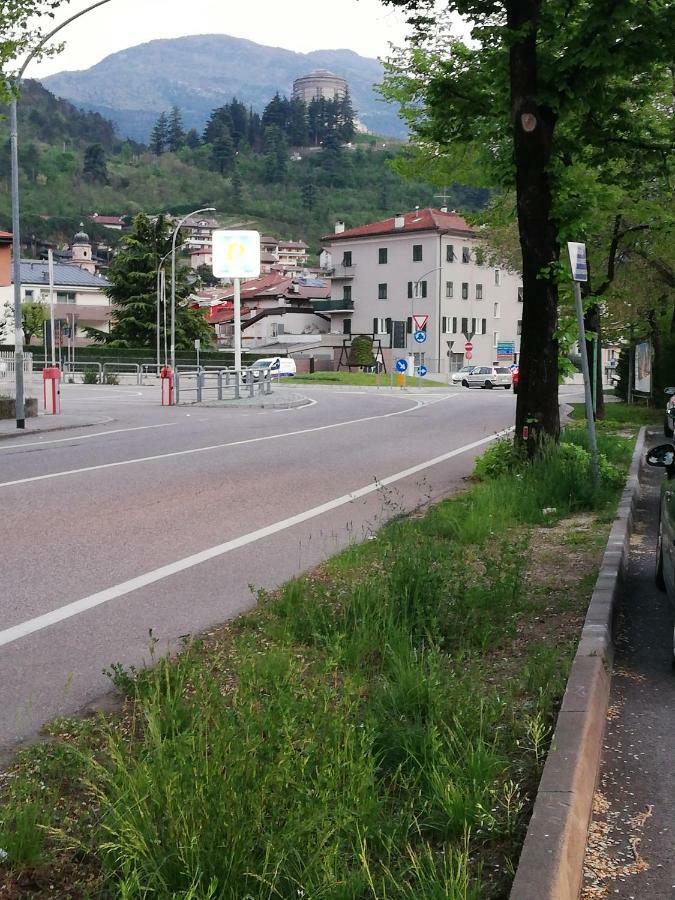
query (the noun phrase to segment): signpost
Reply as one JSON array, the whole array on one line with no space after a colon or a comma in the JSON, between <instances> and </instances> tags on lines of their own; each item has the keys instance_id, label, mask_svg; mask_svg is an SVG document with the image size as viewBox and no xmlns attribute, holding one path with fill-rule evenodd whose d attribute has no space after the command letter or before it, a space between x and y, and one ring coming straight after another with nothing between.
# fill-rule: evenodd
<instances>
[{"instance_id":1,"label":"signpost","mask_svg":"<svg viewBox=\"0 0 675 900\"><path fill-rule=\"evenodd\" d=\"M408 364L407 359L403 358L398 358L395 363L395 368L398 373L404 374L408 368Z\"/></svg>"},{"instance_id":2,"label":"signpost","mask_svg":"<svg viewBox=\"0 0 675 900\"><path fill-rule=\"evenodd\" d=\"M413 315L413 319L414 327L415 331L424 331L429 318L429 316L425 314L419 315Z\"/></svg>"},{"instance_id":3,"label":"signpost","mask_svg":"<svg viewBox=\"0 0 675 900\"><path fill-rule=\"evenodd\" d=\"M234 286L234 342L235 372L241 372L241 278L257 278L260 274L260 233L256 231L237 231L221 229L213 232L212 257L213 275L218 278L232 279Z\"/></svg>"},{"instance_id":4,"label":"signpost","mask_svg":"<svg viewBox=\"0 0 675 900\"><path fill-rule=\"evenodd\" d=\"M467 341L464 346L465 354L469 354L471 353L473 349L473 345L471 341Z\"/></svg>"},{"instance_id":5,"label":"signpost","mask_svg":"<svg viewBox=\"0 0 675 900\"><path fill-rule=\"evenodd\" d=\"M427 336L426 331L418 330L414 332L414 339L417 343L421 344L427 341Z\"/></svg>"},{"instance_id":6,"label":"signpost","mask_svg":"<svg viewBox=\"0 0 675 900\"><path fill-rule=\"evenodd\" d=\"M428 370L426 366L422 364L418 368L418 374L423 377L427 375L428 374Z\"/></svg>"},{"instance_id":7,"label":"signpost","mask_svg":"<svg viewBox=\"0 0 675 900\"><path fill-rule=\"evenodd\" d=\"M467 360L471 360L473 355L471 350L467 351L465 351L465 357Z\"/></svg>"},{"instance_id":8,"label":"signpost","mask_svg":"<svg viewBox=\"0 0 675 900\"><path fill-rule=\"evenodd\" d=\"M598 486L600 478L598 454L588 360L586 349L586 343L580 283L588 281L588 273L585 244L576 242L568 242L568 250L573 280L576 312L578 325L579 341L579 346L584 384L586 414L594 482Z\"/></svg>"}]
</instances>

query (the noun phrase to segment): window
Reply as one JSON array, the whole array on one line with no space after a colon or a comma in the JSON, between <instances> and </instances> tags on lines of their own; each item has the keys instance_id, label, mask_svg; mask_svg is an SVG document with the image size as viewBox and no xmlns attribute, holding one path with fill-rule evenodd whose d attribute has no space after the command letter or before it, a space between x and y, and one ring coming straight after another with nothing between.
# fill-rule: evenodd
<instances>
[{"instance_id":1,"label":"window","mask_svg":"<svg viewBox=\"0 0 675 900\"><path fill-rule=\"evenodd\" d=\"M344 285L343 288L343 295L342 299L346 301L352 301L352 285Z\"/></svg>"},{"instance_id":2,"label":"window","mask_svg":"<svg viewBox=\"0 0 675 900\"><path fill-rule=\"evenodd\" d=\"M452 320L452 332L450 333L456 334L458 333L457 324L457 317L453 317Z\"/></svg>"},{"instance_id":3,"label":"window","mask_svg":"<svg viewBox=\"0 0 675 900\"><path fill-rule=\"evenodd\" d=\"M427 298L427 281L415 282L409 281L407 288L407 295L409 299L416 298Z\"/></svg>"},{"instance_id":4,"label":"window","mask_svg":"<svg viewBox=\"0 0 675 900\"><path fill-rule=\"evenodd\" d=\"M76 297L75 292L56 291L56 303L76 303Z\"/></svg>"},{"instance_id":5,"label":"window","mask_svg":"<svg viewBox=\"0 0 675 900\"><path fill-rule=\"evenodd\" d=\"M447 244L446 249L446 262L454 262L455 258L454 245Z\"/></svg>"},{"instance_id":6,"label":"window","mask_svg":"<svg viewBox=\"0 0 675 900\"><path fill-rule=\"evenodd\" d=\"M392 333L392 319L389 317L385 319L385 326L386 334L391 335Z\"/></svg>"},{"instance_id":7,"label":"window","mask_svg":"<svg viewBox=\"0 0 675 900\"><path fill-rule=\"evenodd\" d=\"M517 335L522 335L522 320L518 320L517 323Z\"/></svg>"},{"instance_id":8,"label":"window","mask_svg":"<svg viewBox=\"0 0 675 900\"><path fill-rule=\"evenodd\" d=\"M482 300L483 298L483 288L482 284L476 284L475 289L475 296L477 300Z\"/></svg>"},{"instance_id":9,"label":"window","mask_svg":"<svg viewBox=\"0 0 675 900\"><path fill-rule=\"evenodd\" d=\"M409 335L410 334L412 333L412 317L407 317L406 322L406 331Z\"/></svg>"},{"instance_id":10,"label":"window","mask_svg":"<svg viewBox=\"0 0 675 900\"><path fill-rule=\"evenodd\" d=\"M427 282L428 281L424 280L418 283L417 296L423 298L427 298Z\"/></svg>"},{"instance_id":11,"label":"window","mask_svg":"<svg viewBox=\"0 0 675 900\"><path fill-rule=\"evenodd\" d=\"M462 262L464 263L468 263L470 262L470 258L471 252L469 247L462 247Z\"/></svg>"},{"instance_id":12,"label":"window","mask_svg":"<svg viewBox=\"0 0 675 900\"><path fill-rule=\"evenodd\" d=\"M517 290L518 294L518 300L519 302L523 302L523 287L519 286Z\"/></svg>"},{"instance_id":13,"label":"window","mask_svg":"<svg viewBox=\"0 0 675 900\"><path fill-rule=\"evenodd\" d=\"M344 251L343 255L342 264L343 267L351 267L353 263L352 262L352 251Z\"/></svg>"},{"instance_id":14,"label":"window","mask_svg":"<svg viewBox=\"0 0 675 900\"><path fill-rule=\"evenodd\" d=\"M378 299L387 299L387 283L378 283Z\"/></svg>"},{"instance_id":15,"label":"window","mask_svg":"<svg viewBox=\"0 0 675 900\"><path fill-rule=\"evenodd\" d=\"M414 366L417 367L423 365L425 360L425 352L416 352L413 354L414 360ZM411 375L414 373L410 373Z\"/></svg>"},{"instance_id":16,"label":"window","mask_svg":"<svg viewBox=\"0 0 675 900\"><path fill-rule=\"evenodd\" d=\"M461 333L467 335L469 331L468 324L468 318L462 318L461 321Z\"/></svg>"},{"instance_id":17,"label":"window","mask_svg":"<svg viewBox=\"0 0 675 900\"><path fill-rule=\"evenodd\" d=\"M377 318L377 317L373 319L373 335L386 334L386 320L383 318Z\"/></svg>"},{"instance_id":18,"label":"window","mask_svg":"<svg viewBox=\"0 0 675 900\"><path fill-rule=\"evenodd\" d=\"M499 340L499 332L494 331L496 332L493 332L493 346L496 348L498 346Z\"/></svg>"},{"instance_id":19,"label":"window","mask_svg":"<svg viewBox=\"0 0 675 900\"><path fill-rule=\"evenodd\" d=\"M454 287L452 281L446 281L446 287L445 294L446 298L453 298L454 294Z\"/></svg>"},{"instance_id":20,"label":"window","mask_svg":"<svg viewBox=\"0 0 675 900\"><path fill-rule=\"evenodd\" d=\"M446 317L442 317L442 327L441 329L443 334L447 334L448 332L448 318Z\"/></svg>"},{"instance_id":21,"label":"window","mask_svg":"<svg viewBox=\"0 0 675 900\"><path fill-rule=\"evenodd\" d=\"M412 260L415 262L423 260L423 247L419 244L415 244L412 248Z\"/></svg>"},{"instance_id":22,"label":"window","mask_svg":"<svg viewBox=\"0 0 675 900\"><path fill-rule=\"evenodd\" d=\"M500 312L500 303L495 301L494 305L494 309L493 314L495 319L500 318L501 313Z\"/></svg>"},{"instance_id":23,"label":"window","mask_svg":"<svg viewBox=\"0 0 675 900\"><path fill-rule=\"evenodd\" d=\"M484 318L480 320L481 324L481 328L480 333L484 336L487 332L487 319Z\"/></svg>"},{"instance_id":24,"label":"window","mask_svg":"<svg viewBox=\"0 0 675 900\"><path fill-rule=\"evenodd\" d=\"M495 269L494 278L494 282L497 287L501 284L501 273L500 269Z\"/></svg>"},{"instance_id":25,"label":"window","mask_svg":"<svg viewBox=\"0 0 675 900\"><path fill-rule=\"evenodd\" d=\"M378 248L378 264L386 264L388 261L388 248Z\"/></svg>"},{"instance_id":26,"label":"window","mask_svg":"<svg viewBox=\"0 0 675 900\"><path fill-rule=\"evenodd\" d=\"M471 330L473 334L475 334L477 330L477 319L472 317L471 322Z\"/></svg>"},{"instance_id":27,"label":"window","mask_svg":"<svg viewBox=\"0 0 675 900\"><path fill-rule=\"evenodd\" d=\"M344 319L343 324L343 334L346 335L351 335L351 319Z\"/></svg>"},{"instance_id":28,"label":"window","mask_svg":"<svg viewBox=\"0 0 675 900\"><path fill-rule=\"evenodd\" d=\"M469 286L468 283L462 283L461 295L464 300L468 299L469 290Z\"/></svg>"}]
</instances>

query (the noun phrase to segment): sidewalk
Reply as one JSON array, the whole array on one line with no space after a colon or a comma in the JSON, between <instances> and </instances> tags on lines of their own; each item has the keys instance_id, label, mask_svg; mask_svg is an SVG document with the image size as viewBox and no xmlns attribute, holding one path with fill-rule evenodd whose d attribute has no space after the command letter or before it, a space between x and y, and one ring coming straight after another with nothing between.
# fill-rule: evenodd
<instances>
[{"instance_id":1,"label":"sidewalk","mask_svg":"<svg viewBox=\"0 0 675 900\"><path fill-rule=\"evenodd\" d=\"M585 860L583 899L616 898L620 900L665 900L675 896L674 840L675 836L675 676L671 668L672 625L666 596L654 586L654 562L657 533L661 472L643 466L641 473L641 494L636 510L626 577L620 598L611 691L602 758ZM648 434L647 447L664 441L658 433Z\"/></svg>"},{"instance_id":2,"label":"sidewalk","mask_svg":"<svg viewBox=\"0 0 675 900\"><path fill-rule=\"evenodd\" d=\"M112 416L75 415L71 414L45 415L40 414L36 417L25 418L25 430L16 429L16 419L0 419L0 441L32 434L37 434L55 431L74 429L107 424L114 421Z\"/></svg>"}]
</instances>

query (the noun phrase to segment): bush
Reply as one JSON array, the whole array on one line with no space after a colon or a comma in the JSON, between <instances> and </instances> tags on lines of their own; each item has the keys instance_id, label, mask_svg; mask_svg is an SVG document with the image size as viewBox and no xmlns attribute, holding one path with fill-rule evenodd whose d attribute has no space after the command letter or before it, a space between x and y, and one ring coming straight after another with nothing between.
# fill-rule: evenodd
<instances>
[{"instance_id":1,"label":"bush","mask_svg":"<svg viewBox=\"0 0 675 900\"><path fill-rule=\"evenodd\" d=\"M491 446L475 460L474 476L478 481L483 481L516 471L523 466L523 457L511 438L501 438Z\"/></svg>"},{"instance_id":2,"label":"bush","mask_svg":"<svg viewBox=\"0 0 675 900\"><path fill-rule=\"evenodd\" d=\"M83 377L83 384L98 384L99 380L97 370L93 368L88 368L84 370Z\"/></svg>"},{"instance_id":3,"label":"bush","mask_svg":"<svg viewBox=\"0 0 675 900\"><path fill-rule=\"evenodd\" d=\"M113 373L106 373L103 379L103 383L109 385L119 385L119 379L117 374Z\"/></svg>"}]
</instances>

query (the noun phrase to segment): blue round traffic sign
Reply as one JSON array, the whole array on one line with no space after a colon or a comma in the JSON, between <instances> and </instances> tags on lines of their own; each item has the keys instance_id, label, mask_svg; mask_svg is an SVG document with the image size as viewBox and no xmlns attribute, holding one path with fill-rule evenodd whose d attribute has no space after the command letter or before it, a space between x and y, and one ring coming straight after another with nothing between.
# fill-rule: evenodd
<instances>
[{"instance_id":1,"label":"blue round traffic sign","mask_svg":"<svg viewBox=\"0 0 675 900\"><path fill-rule=\"evenodd\" d=\"M404 358L400 358L396 360L395 365L396 371L400 373L405 373L408 368L408 361Z\"/></svg>"},{"instance_id":2,"label":"blue round traffic sign","mask_svg":"<svg viewBox=\"0 0 675 900\"><path fill-rule=\"evenodd\" d=\"M426 332L422 330L419 330L414 333L414 340L418 343L424 343L427 338Z\"/></svg>"},{"instance_id":3,"label":"blue round traffic sign","mask_svg":"<svg viewBox=\"0 0 675 900\"><path fill-rule=\"evenodd\" d=\"M418 374L421 376L426 376L428 372L428 368L424 365L420 365L419 367L418 365Z\"/></svg>"}]
</instances>

